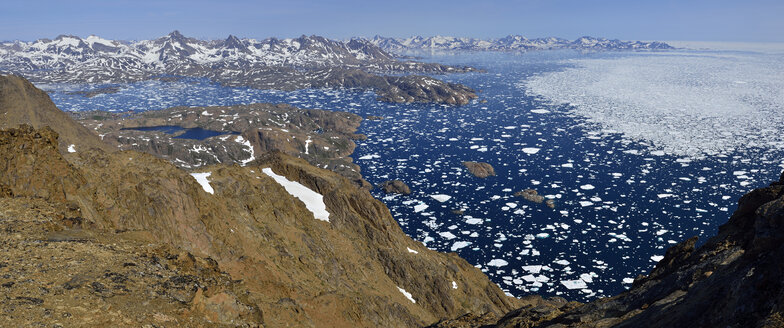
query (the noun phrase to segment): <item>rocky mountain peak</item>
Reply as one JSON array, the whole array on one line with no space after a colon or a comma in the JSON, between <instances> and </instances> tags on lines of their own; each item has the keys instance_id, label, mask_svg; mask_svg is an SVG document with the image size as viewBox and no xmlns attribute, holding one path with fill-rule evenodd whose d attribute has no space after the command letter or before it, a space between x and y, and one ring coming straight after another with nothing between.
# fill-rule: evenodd
<instances>
[{"instance_id":1,"label":"rocky mountain peak","mask_svg":"<svg viewBox=\"0 0 784 328\"><path fill-rule=\"evenodd\" d=\"M239 48L244 47L241 40L237 37L233 35L229 35L224 41L223 46L227 48Z\"/></svg>"},{"instance_id":2,"label":"rocky mountain peak","mask_svg":"<svg viewBox=\"0 0 784 328\"><path fill-rule=\"evenodd\" d=\"M184 35L182 35L178 30L174 30L168 34L167 37L174 40L184 40L186 39Z\"/></svg>"}]
</instances>

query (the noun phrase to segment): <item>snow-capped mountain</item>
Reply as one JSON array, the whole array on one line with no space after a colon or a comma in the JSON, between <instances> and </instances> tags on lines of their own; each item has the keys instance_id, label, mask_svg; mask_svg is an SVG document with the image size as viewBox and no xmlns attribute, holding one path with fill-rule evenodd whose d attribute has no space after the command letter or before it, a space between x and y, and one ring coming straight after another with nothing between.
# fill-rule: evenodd
<instances>
[{"instance_id":1,"label":"snow-capped mountain","mask_svg":"<svg viewBox=\"0 0 784 328\"><path fill-rule=\"evenodd\" d=\"M442 36L425 37L417 36L406 38L393 38L377 36L367 40L388 52L400 52L408 50L463 50L486 51L516 51L562 49L595 50L665 50L674 48L665 43L654 42L610 40L605 38L581 37L574 41L553 37L529 39L519 35L511 35L498 39L483 39Z\"/></svg>"},{"instance_id":2,"label":"snow-capped mountain","mask_svg":"<svg viewBox=\"0 0 784 328\"><path fill-rule=\"evenodd\" d=\"M289 90L305 88L356 88L374 90L384 101L401 102L437 102L451 104L464 104L477 97L470 88L424 76L408 75L415 72L438 73L474 71L472 68L399 60L369 41L357 39L343 42L316 36L305 36L289 39L268 38L263 40L245 39L230 36L224 40L201 40L187 37L176 31L161 38L129 42L108 40L95 36L84 38L62 35L53 40L42 39L31 42L0 42L0 73L11 73L23 76L36 83L126 83L163 77L170 78L188 77L205 78L226 85L270 89ZM394 76L378 75L388 72L399 73Z\"/></svg>"},{"instance_id":3,"label":"snow-capped mountain","mask_svg":"<svg viewBox=\"0 0 784 328\"><path fill-rule=\"evenodd\" d=\"M358 66L363 64L395 61L392 56L367 41L355 40L348 42L335 41L316 36L304 36L294 39L282 39L271 38L259 41L252 39L240 39L232 35L224 40L205 41L186 37L176 30L168 35L154 40L145 40L134 42L127 42L108 40L95 36L84 38L62 35L53 40L43 39L31 42L15 42L0 44L0 66L7 68L24 69L47 69L67 67L78 63L90 66L102 66L116 64L130 65L139 68L159 67L171 65L190 64L208 65L234 63L256 64L270 66L316 67L348 65Z\"/></svg>"},{"instance_id":4,"label":"snow-capped mountain","mask_svg":"<svg viewBox=\"0 0 784 328\"><path fill-rule=\"evenodd\" d=\"M254 74L258 71L300 70L343 69L361 69L368 72L457 72L469 69L426 63L401 61L369 41L357 39L346 42L331 40L318 36L304 36L288 39L267 38L263 40L241 39L231 35L224 40L201 40L184 36L177 31L153 40L144 40L131 42L108 40L95 36L83 38L63 34L53 40L43 39L30 42L12 42L0 43L0 72L20 74L36 82L124 82L141 80L160 75L175 75L197 77L209 77L230 74Z\"/></svg>"}]
</instances>

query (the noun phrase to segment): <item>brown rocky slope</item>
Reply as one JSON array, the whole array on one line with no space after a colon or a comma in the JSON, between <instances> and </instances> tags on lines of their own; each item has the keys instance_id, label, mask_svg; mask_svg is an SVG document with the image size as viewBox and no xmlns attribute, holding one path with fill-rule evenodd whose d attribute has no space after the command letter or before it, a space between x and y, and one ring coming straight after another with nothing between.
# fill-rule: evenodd
<instances>
[{"instance_id":1,"label":"brown rocky slope","mask_svg":"<svg viewBox=\"0 0 784 328\"><path fill-rule=\"evenodd\" d=\"M48 126L60 134L60 150L66 151L71 144L77 150L85 150L91 148L99 148L109 152L115 149L102 142L98 136L83 126L69 118L68 114L64 113L55 106L47 94L23 78L11 75L0 75L0 128L6 128L15 127L20 124L29 124L36 128Z\"/></svg>"},{"instance_id":2,"label":"brown rocky slope","mask_svg":"<svg viewBox=\"0 0 784 328\"><path fill-rule=\"evenodd\" d=\"M383 204L336 173L314 167L303 160L280 153L259 154L256 161L244 167L222 164L199 168L198 172L210 172L208 180L215 193L209 193L187 172L151 155L132 151L105 152L99 148L79 149L74 153L58 151L58 134L50 128L22 127L0 131L0 196L22 202L14 207L25 207L38 200L54 208L64 208L65 214L48 217L68 231L81 229L97 236L78 256L100 260L111 256L90 254L102 245L121 243L124 238L140 242L123 249L134 250L149 244L160 245L208 262L215 260L214 275L225 272L230 278L217 289L205 283L175 297L161 297L160 302L180 302L179 306L161 307L160 318L175 318L167 325L182 326L203 322L208 324L325 327L366 326L405 327L420 326L465 313L490 313L499 315L520 306L518 300L508 297L480 271L454 254L432 252L406 236ZM271 178L260 171L268 168L321 194L330 213L329 222L314 219L313 213ZM47 281L55 285L69 281L80 274L78 267L73 270L39 272L63 275L32 281L14 297L30 297L46 309L58 300L31 291ZM140 299L114 305L114 310L137 314L118 318L136 325L154 320L142 315L149 298L136 294ZM20 266L38 266L41 255L8 262L5 270L15 270ZM118 272L111 262L102 262L97 268ZM99 291L97 295L107 303L117 296ZM9 274L9 280L24 280L24 274ZM87 272L89 285L96 281L94 273ZM13 220L0 221L6 232ZM205 273L193 279L204 282L210 274ZM95 322L111 322L108 317L96 317ZM164 278L176 272L156 272ZM127 288L144 290L140 283ZM99 311L89 315L96 316L110 315ZM134 309L122 309L133 304L141 304ZM179 270L174 263L167 267L175 271ZM410 293L411 301L403 292Z\"/></svg>"}]
</instances>

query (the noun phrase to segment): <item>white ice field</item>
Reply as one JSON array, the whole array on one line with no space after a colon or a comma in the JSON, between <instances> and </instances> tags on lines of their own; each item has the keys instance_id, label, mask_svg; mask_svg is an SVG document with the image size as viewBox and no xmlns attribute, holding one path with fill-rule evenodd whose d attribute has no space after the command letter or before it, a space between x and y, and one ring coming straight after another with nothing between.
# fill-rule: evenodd
<instances>
[{"instance_id":1,"label":"white ice field","mask_svg":"<svg viewBox=\"0 0 784 328\"><path fill-rule=\"evenodd\" d=\"M784 53L702 51L625 54L616 58L581 58L567 61L573 66L562 71L542 73L519 84L529 93L538 95L555 103L568 104L572 113L585 117L599 129L618 132L631 139L651 143L651 151L662 150L666 153L678 156L698 157L752 148L781 148L784 144L784 82Z\"/></svg>"}]
</instances>

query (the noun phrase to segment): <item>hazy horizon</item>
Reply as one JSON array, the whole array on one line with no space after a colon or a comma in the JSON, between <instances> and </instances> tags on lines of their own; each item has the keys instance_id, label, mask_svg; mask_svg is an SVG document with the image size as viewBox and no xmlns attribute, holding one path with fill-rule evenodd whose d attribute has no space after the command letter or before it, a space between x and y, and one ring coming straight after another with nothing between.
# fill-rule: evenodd
<instances>
[{"instance_id":1,"label":"hazy horizon","mask_svg":"<svg viewBox=\"0 0 784 328\"><path fill-rule=\"evenodd\" d=\"M32 40L55 37L61 34L82 36L95 35L108 39L129 40L152 39L177 30L188 36L203 39L220 39L232 34L242 38L295 37L302 35L318 35L334 39L379 35L392 37L427 36L439 35L488 39L516 35L533 38L554 36L572 40L582 36L590 36L626 40L754 42L784 42L784 22L779 16L784 10L784 3L766 0L737 3L730 1L650 1L630 2L611 0L595 3L573 0L551 1L487 1L479 3L465 0L428 2L405 0L394 3L382 3L351 0L332 1L328 3L306 0L279 2L232 1L224 3L204 1L116 1L109 3L91 0L68 2L42 1L33 6L23 3L8 3L0 15L0 40Z\"/></svg>"}]
</instances>

